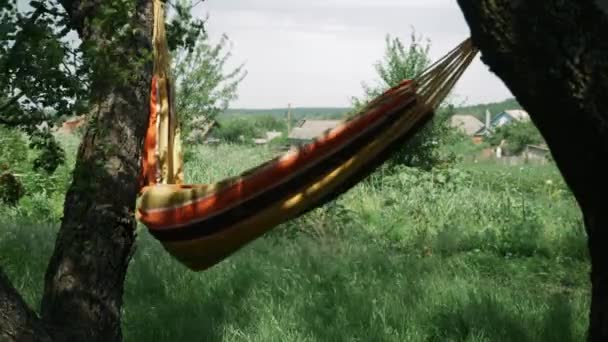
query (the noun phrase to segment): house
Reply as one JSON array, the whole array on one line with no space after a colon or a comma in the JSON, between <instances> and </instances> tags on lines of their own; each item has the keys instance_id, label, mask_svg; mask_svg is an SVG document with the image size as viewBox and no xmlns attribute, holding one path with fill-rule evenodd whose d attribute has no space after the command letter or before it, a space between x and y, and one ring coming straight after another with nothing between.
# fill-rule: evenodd
<instances>
[{"instance_id":1,"label":"house","mask_svg":"<svg viewBox=\"0 0 608 342\"><path fill-rule=\"evenodd\" d=\"M290 144L295 145L300 145L305 144L310 142L314 139L321 136L328 131L338 126L343 121L339 120L302 120L289 132L288 139Z\"/></svg>"},{"instance_id":2,"label":"house","mask_svg":"<svg viewBox=\"0 0 608 342\"><path fill-rule=\"evenodd\" d=\"M491 129L487 129L487 127L491 127L491 115L489 111L490 110L486 110L485 117L485 121L482 125L480 129L474 133L472 139L475 144L479 144L483 142L484 138L485 137L489 135L492 131Z\"/></svg>"},{"instance_id":3,"label":"house","mask_svg":"<svg viewBox=\"0 0 608 342\"><path fill-rule=\"evenodd\" d=\"M490 134L497 128L506 125L515 121L526 121L530 120L528 113L523 110L516 109L512 110L506 110L497 114L493 119L488 111L486 111L486 115L485 124L481 129L474 134L474 137L480 137L486 136Z\"/></svg>"},{"instance_id":4,"label":"house","mask_svg":"<svg viewBox=\"0 0 608 342\"><path fill-rule=\"evenodd\" d=\"M530 118L527 112L523 110L505 110L494 117L491 122L491 127L494 128L500 127L515 121L529 121Z\"/></svg>"},{"instance_id":5,"label":"house","mask_svg":"<svg viewBox=\"0 0 608 342\"><path fill-rule=\"evenodd\" d=\"M450 119L450 127L454 128L459 130L468 136L473 136L484 127L484 124L478 119L471 115L467 115L455 114Z\"/></svg>"},{"instance_id":6,"label":"house","mask_svg":"<svg viewBox=\"0 0 608 342\"><path fill-rule=\"evenodd\" d=\"M213 120L208 120L205 118L196 118L192 123L193 129L186 138L187 142L192 144L203 143L207 144L212 141L210 136L213 130L217 125L217 121Z\"/></svg>"},{"instance_id":7,"label":"house","mask_svg":"<svg viewBox=\"0 0 608 342\"><path fill-rule=\"evenodd\" d=\"M523 152L523 155L526 161L531 162L537 162L544 163L550 158L551 154L549 148L544 143L540 145L527 145Z\"/></svg>"},{"instance_id":8,"label":"house","mask_svg":"<svg viewBox=\"0 0 608 342\"><path fill-rule=\"evenodd\" d=\"M65 121L59 129L61 133L71 134L75 132L79 127L81 127L86 124L86 117L85 115L81 115L72 118Z\"/></svg>"},{"instance_id":9,"label":"house","mask_svg":"<svg viewBox=\"0 0 608 342\"><path fill-rule=\"evenodd\" d=\"M255 138L253 139L253 143L257 145L264 145L268 143L273 140L282 136L282 133L278 131L269 131L265 133L265 138Z\"/></svg>"},{"instance_id":10,"label":"house","mask_svg":"<svg viewBox=\"0 0 608 342\"><path fill-rule=\"evenodd\" d=\"M282 136L283 134L282 132L276 131L269 131L265 133L267 141L271 141Z\"/></svg>"}]
</instances>

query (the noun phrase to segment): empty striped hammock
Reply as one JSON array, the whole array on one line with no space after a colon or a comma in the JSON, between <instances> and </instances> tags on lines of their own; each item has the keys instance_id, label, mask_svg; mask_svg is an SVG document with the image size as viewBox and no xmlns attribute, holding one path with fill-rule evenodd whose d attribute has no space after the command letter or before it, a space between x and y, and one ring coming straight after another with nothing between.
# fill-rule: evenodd
<instances>
[{"instance_id":1,"label":"empty striped hammock","mask_svg":"<svg viewBox=\"0 0 608 342\"><path fill-rule=\"evenodd\" d=\"M142 168L142 186L137 206L137 216L155 238L159 240L168 252L192 270L204 270L218 263L245 245L281 223L294 218L335 198L352 187L368 175L426 123L477 53L476 49L468 39L413 80L407 80L385 92L369 104L356 116L307 144L235 177L214 184L184 185L178 120L172 105L173 97L169 66L169 58L164 29L164 9L159 0L155 0L154 51L155 62L151 93L149 125L145 139Z\"/></svg>"}]
</instances>

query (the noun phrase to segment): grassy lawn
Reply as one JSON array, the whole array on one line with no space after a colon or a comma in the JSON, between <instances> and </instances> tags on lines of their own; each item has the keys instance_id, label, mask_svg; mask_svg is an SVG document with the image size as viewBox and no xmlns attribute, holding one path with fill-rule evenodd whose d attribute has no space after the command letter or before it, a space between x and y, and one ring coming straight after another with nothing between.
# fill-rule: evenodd
<instances>
[{"instance_id":1,"label":"grassy lawn","mask_svg":"<svg viewBox=\"0 0 608 342\"><path fill-rule=\"evenodd\" d=\"M138 247L126 281L123 326L125 341L583 341L587 322L589 283L585 236L578 208L554 166L509 167L478 163L457 165L451 168L428 173L406 169L391 174L378 172L334 202L280 227L207 272L193 274L172 259L144 229L140 229ZM39 302L44 272L61 212L61 191L35 200L24 198L20 209L0 208L4 230L0 237L0 261L17 287L34 306ZM209 182L238 173L272 156L273 152L265 148L220 145L214 148L204 148L189 157L186 167L188 182ZM69 180L69 165L57 175Z\"/></svg>"}]
</instances>

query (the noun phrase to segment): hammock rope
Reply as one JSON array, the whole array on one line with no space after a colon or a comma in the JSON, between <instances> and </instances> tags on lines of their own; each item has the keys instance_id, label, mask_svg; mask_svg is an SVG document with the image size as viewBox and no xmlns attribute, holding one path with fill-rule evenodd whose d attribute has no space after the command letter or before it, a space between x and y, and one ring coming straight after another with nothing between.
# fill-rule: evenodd
<instances>
[{"instance_id":1,"label":"hammock rope","mask_svg":"<svg viewBox=\"0 0 608 342\"><path fill-rule=\"evenodd\" d=\"M361 181L409 139L432 118L436 110L476 55L477 51L469 38L432 65L414 80L407 80L388 90L372 101L357 115L308 144L269 161L236 177L227 179L215 184L183 184L183 169L178 119L173 106L173 86L170 73L170 60L164 30L164 6L161 0L154 0L154 73L151 86L150 119L144 146L142 165L142 186L137 207L137 217L169 253L192 270L204 270L218 263L239 249L285 221L295 218L334 199Z\"/></svg>"}]
</instances>

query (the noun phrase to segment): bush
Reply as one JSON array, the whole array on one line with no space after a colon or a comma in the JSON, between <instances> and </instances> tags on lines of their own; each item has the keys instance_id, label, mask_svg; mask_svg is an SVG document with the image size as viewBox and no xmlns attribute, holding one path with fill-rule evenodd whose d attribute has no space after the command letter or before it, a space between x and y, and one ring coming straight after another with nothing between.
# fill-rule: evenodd
<instances>
[{"instance_id":1,"label":"bush","mask_svg":"<svg viewBox=\"0 0 608 342\"><path fill-rule=\"evenodd\" d=\"M388 89L397 85L405 79L416 79L430 64L429 52L430 43L412 33L410 44L406 47L399 38L386 37L385 53L382 60L375 63L375 69L380 79L377 86L370 86L364 83L364 95L360 98L353 97L354 112L357 112L363 108L372 100ZM456 156L452 153L442 153L441 148L453 133L447 121L453 111L451 105L440 110L433 120L428 123L398 150L382 168L389 171L401 165L429 170L437 166L453 162Z\"/></svg>"},{"instance_id":2,"label":"bush","mask_svg":"<svg viewBox=\"0 0 608 342\"><path fill-rule=\"evenodd\" d=\"M499 146L503 140L506 142L505 151L507 155L515 155L520 153L525 149L526 145L533 144L539 144L544 142L542 135L531 121L517 121L497 128L495 132L489 137L489 141L492 146Z\"/></svg>"},{"instance_id":3,"label":"bush","mask_svg":"<svg viewBox=\"0 0 608 342\"><path fill-rule=\"evenodd\" d=\"M28 154L28 148L27 143L20 132L16 130L7 128L0 126L0 172L8 170L15 170L23 168L27 162Z\"/></svg>"},{"instance_id":4,"label":"bush","mask_svg":"<svg viewBox=\"0 0 608 342\"><path fill-rule=\"evenodd\" d=\"M253 125L251 121L243 118L235 118L219 122L219 126L212 134L223 142L230 143L251 143L251 140L258 135L258 129Z\"/></svg>"},{"instance_id":5,"label":"bush","mask_svg":"<svg viewBox=\"0 0 608 342\"><path fill-rule=\"evenodd\" d=\"M433 119L428 123L398 150L393 155L384 165L389 171L399 166L415 167L424 170L428 171L436 167L447 166L456 162L456 154L448 150L443 148L450 141L456 139L456 131L448 125L448 119L453 111L451 106L439 111Z\"/></svg>"},{"instance_id":6,"label":"bush","mask_svg":"<svg viewBox=\"0 0 608 342\"><path fill-rule=\"evenodd\" d=\"M286 131L286 123L274 117L268 116L262 116L253 118L241 117L227 119L219 122L219 126L213 133L215 137L226 143L245 143L250 144L254 138L261 138L265 137L265 132L270 131Z\"/></svg>"},{"instance_id":7,"label":"bush","mask_svg":"<svg viewBox=\"0 0 608 342\"><path fill-rule=\"evenodd\" d=\"M11 206L15 206L21 198L26 193L22 184L11 172L5 172L0 175L0 201Z\"/></svg>"},{"instance_id":8,"label":"bush","mask_svg":"<svg viewBox=\"0 0 608 342\"><path fill-rule=\"evenodd\" d=\"M252 120L254 121L254 126L258 128L263 133L267 131L282 131L280 132L286 131L287 127L286 126L286 120L281 120L276 117L268 115L263 116L259 116Z\"/></svg>"},{"instance_id":9,"label":"bush","mask_svg":"<svg viewBox=\"0 0 608 342\"><path fill-rule=\"evenodd\" d=\"M26 142L22 135L19 131L0 126L0 202L11 206L15 206L25 193L25 190L22 183L14 174L15 171L20 171L24 169L28 162L28 147Z\"/></svg>"}]
</instances>

